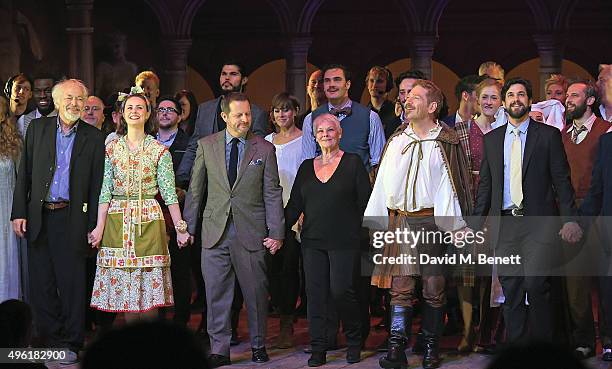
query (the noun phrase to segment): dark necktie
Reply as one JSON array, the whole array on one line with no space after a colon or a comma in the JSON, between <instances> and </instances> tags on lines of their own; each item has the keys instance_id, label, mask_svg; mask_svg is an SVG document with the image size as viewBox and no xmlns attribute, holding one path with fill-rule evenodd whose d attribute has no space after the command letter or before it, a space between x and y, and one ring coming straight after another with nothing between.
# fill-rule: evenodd
<instances>
[{"instance_id":1,"label":"dark necktie","mask_svg":"<svg viewBox=\"0 0 612 369\"><path fill-rule=\"evenodd\" d=\"M575 125L573 128L572 135L572 141L575 145L577 143L578 137L582 132L587 131L587 129L584 125L579 128L578 129Z\"/></svg>"},{"instance_id":2,"label":"dark necktie","mask_svg":"<svg viewBox=\"0 0 612 369\"><path fill-rule=\"evenodd\" d=\"M237 177L238 155L238 146L239 138L232 138L231 143L232 145L230 153L229 163L228 176L230 187L233 187Z\"/></svg>"},{"instance_id":3,"label":"dark necktie","mask_svg":"<svg viewBox=\"0 0 612 369\"><path fill-rule=\"evenodd\" d=\"M329 112L337 117L340 115L344 115L347 116L351 115L351 107L346 107L341 109L333 108Z\"/></svg>"}]
</instances>

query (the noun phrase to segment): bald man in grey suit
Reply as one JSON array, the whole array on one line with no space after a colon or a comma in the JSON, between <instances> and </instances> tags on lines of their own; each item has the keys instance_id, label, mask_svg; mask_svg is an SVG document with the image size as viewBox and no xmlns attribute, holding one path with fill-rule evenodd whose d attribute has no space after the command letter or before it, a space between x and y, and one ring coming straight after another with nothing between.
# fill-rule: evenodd
<instances>
[{"instance_id":1,"label":"bald man in grey suit","mask_svg":"<svg viewBox=\"0 0 612 369\"><path fill-rule=\"evenodd\" d=\"M200 206L204 206L202 226L202 270L206 288L208 312L208 332L211 344L210 366L214 367L230 364L229 353L231 332L230 323L230 313L236 276L242 288L247 309L253 355L252 360L261 363L269 360L264 345L265 341L268 297L266 271L264 257L267 250L273 254L281 247L285 232L282 197L274 146L249 131L251 120L250 102L243 93L232 93L223 100L221 116L227 122L227 129L199 140L192 177L186 199L184 214L190 235L195 232Z\"/></svg>"}]
</instances>

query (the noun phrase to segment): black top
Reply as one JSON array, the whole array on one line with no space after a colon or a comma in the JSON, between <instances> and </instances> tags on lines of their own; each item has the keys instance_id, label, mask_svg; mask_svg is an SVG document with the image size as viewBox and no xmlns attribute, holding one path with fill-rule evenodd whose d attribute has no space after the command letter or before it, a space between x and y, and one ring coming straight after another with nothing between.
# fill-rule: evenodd
<instances>
[{"instance_id":1,"label":"black top","mask_svg":"<svg viewBox=\"0 0 612 369\"><path fill-rule=\"evenodd\" d=\"M376 110L370 102L368 106L375 112L378 113L384 128L385 139L388 139L395 131L401 123L401 118L395 115L395 103L389 100L385 100L381 106L380 110Z\"/></svg>"},{"instance_id":2,"label":"black top","mask_svg":"<svg viewBox=\"0 0 612 369\"><path fill-rule=\"evenodd\" d=\"M305 160L298 170L289 201L286 208L286 223L289 228L296 222L300 214L304 212L304 219L301 236L303 247L332 250L337 249L359 249L359 234L362 222L362 217L366 207L371 190L368 174L359 156L354 154L344 152L337 169L326 183L322 183L315 175L313 159Z\"/></svg>"}]
</instances>

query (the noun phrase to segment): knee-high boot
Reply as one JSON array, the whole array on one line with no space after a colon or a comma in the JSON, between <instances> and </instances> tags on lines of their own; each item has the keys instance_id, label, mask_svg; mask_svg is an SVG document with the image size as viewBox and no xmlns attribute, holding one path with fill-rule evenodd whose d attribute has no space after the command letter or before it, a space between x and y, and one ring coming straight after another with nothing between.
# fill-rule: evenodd
<instances>
[{"instance_id":1,"label":"knee-high boot","mask_svg":"<svg viewBox=\"0 0 612 369\"><path fill-rule=\"evenodd\" d=\"M412 307L406 307L394 305L390 305L390 325L389 348L388 352L385 357L380 357L379 364L382 368L389 369L403 369L407 368L407 358L405 353L406 347L410 337L411 331L413 311Z\"/></svg>"},{"instance_id":2,"label":"knee-high boot","mask_svg":"<svg viewBox=\"0 0 612 369\"><path fill-rule=\"evenodd\" d=\"M426 304L425 305L422 328L423 326L424 339L425 349L424 347L423 368L426 369L431 369L440 367L441 360L439 356L439 338L443 330L444 324L444 307L433 307Z\"/></svg>"}]
</instances>

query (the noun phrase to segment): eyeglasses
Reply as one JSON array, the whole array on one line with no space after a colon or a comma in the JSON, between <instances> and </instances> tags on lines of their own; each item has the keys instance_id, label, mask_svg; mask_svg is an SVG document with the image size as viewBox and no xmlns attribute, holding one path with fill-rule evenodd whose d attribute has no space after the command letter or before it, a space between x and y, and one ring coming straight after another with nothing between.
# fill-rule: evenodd
<instances>
[{"instance_id":1,"label":"eyeglasses","mask_svg":"<svg viewBox=\"0 0 612 369\"><path fill-rule=\"evenodd\" d=\"M156 109L159 114L164 113L174 113L178 114L178 112L175 108L169 107L161 107Z\"/></svg>"},{"instance_id":2,"label":"eyeglasses","mask_svg":"<svg viewBox=\"0 0 612 369\"><path fill-rule=\"evenodd\" d=\"M94 112L96 112L102 110L102 108L98 106L85 106L84 109L85 112L89 112L90 110Z\"/></svg>"}]
</instances>

